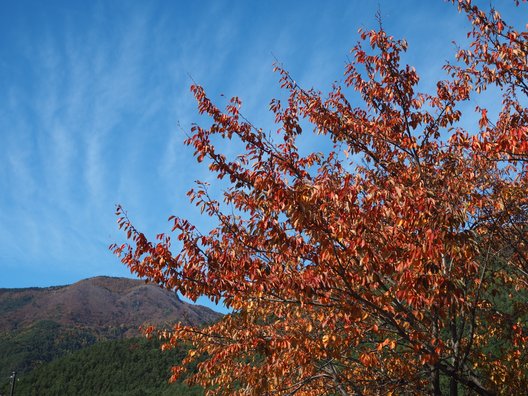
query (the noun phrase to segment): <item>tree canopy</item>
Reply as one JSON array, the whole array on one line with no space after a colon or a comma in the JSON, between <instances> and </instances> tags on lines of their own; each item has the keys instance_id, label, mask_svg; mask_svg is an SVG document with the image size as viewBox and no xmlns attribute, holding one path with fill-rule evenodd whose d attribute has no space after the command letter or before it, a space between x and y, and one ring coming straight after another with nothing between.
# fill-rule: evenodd
<instances>
[{"instance_id":1,"label":"tree canopy","mask_svg":"<svg viewBox=\"0 0 528 396\"><path fill-rule=\"evenodd\" d=\"M233 312L211 326L200 329L180 325L159 334L166 339L165 349L183 342L192 346L182 364L172 369L174 381L197 359L203 359L188 380L204 387L209 394L302 395L339 394L343 395L476 393L483 395L524 393L528 387L528 173L528 32L515 30L494 8L484 11L467 0L452 1L470 21L469 46L458 50L455 62L444 65L446 72L434 92L418 92L419 73L400 59L408 44L389 35L383 28L362 31L345 71L344 86L337 85L327 94L300 86L282 66L275 67L287 99L270 102L278 130L270 134L250 123L241 112L241 100L236 97L221 111L198 85L191 86L200 113L211 117L211 126L194 125L186 143L194 148L197 161L207 161L210 171L230 184L221 198L210 195L207 183L200 183L188 194L215 226L204 234L183 217L170 217L177 240L172 247L171 235L160 234L153 241L134 227L123 209L118 206L118 221L131 243L111 246L131 271L194 300L202 295L224 303ZM301 153L297 143L300 135L310 133L324 136L334 147L327 152ZM233 157L216 149L214 142L217 138L241 141L245 151ZM496 94L495 110L476 106L475 99L491 90ZM464 116L478 118L475 129L465 130Z\"/></svg>"}]
</instances>

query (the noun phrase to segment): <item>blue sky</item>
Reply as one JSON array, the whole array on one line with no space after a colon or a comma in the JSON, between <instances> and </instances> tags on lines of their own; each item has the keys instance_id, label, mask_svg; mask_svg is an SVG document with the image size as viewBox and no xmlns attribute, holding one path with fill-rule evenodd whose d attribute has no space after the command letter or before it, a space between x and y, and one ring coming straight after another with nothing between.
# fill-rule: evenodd
<instances>
[{"instance_id":1,"label":"blue sky","mask_svg":"<svg viewBox=\"0 0 528 396\"><path fill-rule=\"evenodd\" d=\"M206 229L207 223L187 201L185 194L196 179L210 180L206 165L195 164L191 149L182 144L192 122L199 120L189 88L192 78L205 87L207 92L222 103L221 94L239 96L244 102L244 112L257 125L273 130L268 108L269 101L280 93L272 65L276 56L302 85L327 90L333 81L341 81L348 52L358 39L357 29L374 27L378 1L208 1L122 1L90 2L84 1L4 2L0 9L0 287L44 286L71 283L95 275L130 276L129 271L108 250L108 244L122 239L115 223L114 204L122 203L137 227L151 235L169 230L168 217L173 214L187 217ZM406 38L411 46L406 60L416 66L427 88L441 72L443 62L453 56L452 40L463 40L467 22L455 7L442 1L380 1L384 27L393 35ZM515 12L507 1L507 12Z\"/></svg>"}]
</instances>

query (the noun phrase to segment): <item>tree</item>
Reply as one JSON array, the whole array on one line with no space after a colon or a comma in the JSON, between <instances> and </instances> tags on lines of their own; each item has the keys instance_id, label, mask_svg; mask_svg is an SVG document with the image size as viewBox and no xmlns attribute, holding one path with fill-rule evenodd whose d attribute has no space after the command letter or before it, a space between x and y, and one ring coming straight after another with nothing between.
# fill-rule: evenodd
<instances>
[{"instance_id":1,"label":"tree","mask_svg":"<svg viewBox=\"0 0 528 396\"><path fill-rule=\"evenodd\" d=\"M525 106L528 93L528 34L510 27L494 8L486 13L466 0L453 1L471 22L471 47L458 50L456 63L446 65L447 78L438 82L436 93L417 93L418 75L414 68L402 64L400 56L408 44L390 36L382 29L360 32L361 40L353 49L353 59L346 67L345 88L336 84L328 96L300 87L282 67L276 67L288 101L273 100L269 108L275 115L280 141L251 124L240 112L241 101L235 96L223 112L213 104L200 86L191 86L201 113L210 116L213 124L208 129L195 124L187 144L193 146L198 161L208 160L210 171L231 183L220 202L210 195L204 182L188 195L217 226L204 235L183 218L171 217L179 248L172 248L170 235L161 234L152 242L132 225L124 210L118 206L119 226L124 228L132 243L111 247L132 272L193 299L203 295L223 303L233 311L216 324L200 329L179 325L164 333L167 349L183 341L193 345L182 365L172 369L174 381L192 361L205 357L189 380L204 387L211 394L345 395L446 393L519 394L528 389L528 253L527 246L528 222L528 112ZM478 128L467 132L462 126L462 108L490 88L502 96L501 110L493 123L487 109L477 107ZM301 154L295 143L308 127L331 141L334 148L326 153ZM246 150L236 158L228 158L212 144L214 136L242 141ZM346 91L352 89L362 98L356 107L347 98Z\"/></svg>"}]
</instances>

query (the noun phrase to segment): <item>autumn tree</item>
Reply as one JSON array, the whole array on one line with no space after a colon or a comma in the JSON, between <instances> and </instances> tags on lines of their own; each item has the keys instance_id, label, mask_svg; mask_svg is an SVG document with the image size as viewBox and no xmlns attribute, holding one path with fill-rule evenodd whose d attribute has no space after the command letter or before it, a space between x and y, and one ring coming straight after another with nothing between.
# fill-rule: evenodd
<instances>
[{"instance_id":1,"label":"autumn tree","mask_svg":"<svg viewBox=\"0 0 528 396\"><path fill-rule=\"evenodd\" d=\"M170 235L159 235L153 242L133 226L122 208L118 207L118 222L132 242L112 248L133 273L194 300L202 295L223 303L233 311L217 323L201 329L180 325L158 334L166 339L165 349L184 342L193 345L182 365L173 368L173 381L199 358L198 370L189 376L190 383L202 385L209 394L299 395L452 394L520 394L528 390L528 175L528 34L508 25L494 8L485 13L468 0L453 1L471 22L470 47L458 49L456 61L445 66L447 73L434 92L417 92L419 77L414 68L400 61L408 43L391 37L382 29L360 32L361 38L345 71L344 87L336 85L327 95L299 86L283 67L276 68L288 100L271 102L277 126L277 133L267 133L251 124L241 113L241 101L234 97L223 112L212 103L201 86L191 86L200 112L212 118L211 127L194 126L187 144L193 147L198 161L207 161L210 171L230 184L220 200L210 194L204 182L188 194L215 226L205 234L181 217L170 217L177 240L173 248ZM300 153L297 142L307 132L322 135L333 144L329 152ZM230 159L213 145L213 139L240 140L245 151ZM474 99L493 90L495 109L475 108ZM466 131L465 116L478 118L478 126ZM353 102L346 98L351 89L357 92Z\"/></svg>"}]
</instances>

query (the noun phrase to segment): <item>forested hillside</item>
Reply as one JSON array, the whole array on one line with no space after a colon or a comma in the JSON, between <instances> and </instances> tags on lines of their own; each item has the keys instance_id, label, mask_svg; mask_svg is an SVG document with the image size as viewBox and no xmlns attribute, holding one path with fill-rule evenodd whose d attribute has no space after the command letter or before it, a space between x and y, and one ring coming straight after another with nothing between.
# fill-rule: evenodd
<instances>
[{"instance_id":1,"label":"forested hillside","mask_svg":"<svg viewBox=\"0 0 528 396\"><path fill-rule=\"evenodd\" d=\"M21 376L16 386L16 395L85 395L89 396L96 395L187 395L191 396L204 394L200 388L191 388L180 382L173 384L168 384L171 364L180 363L186 352L183 348L162 352L159 348L159 342L142 338L101 342L89 347L67 355L52 362L41 366L32 372Z\"/></svg>"}]
</instances>

